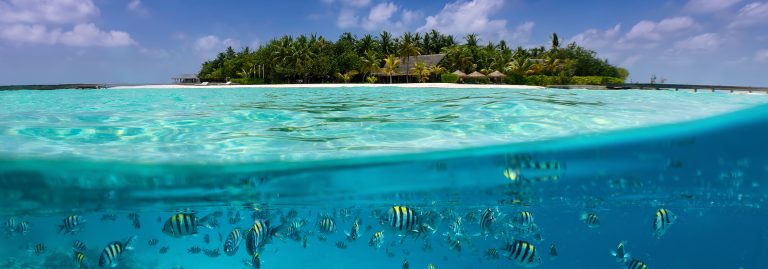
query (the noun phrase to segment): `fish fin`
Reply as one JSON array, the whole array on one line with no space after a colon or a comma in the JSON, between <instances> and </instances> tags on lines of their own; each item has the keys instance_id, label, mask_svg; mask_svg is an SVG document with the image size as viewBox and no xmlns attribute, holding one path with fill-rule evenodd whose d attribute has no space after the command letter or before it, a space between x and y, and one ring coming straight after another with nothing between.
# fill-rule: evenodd
<instances>
[{"instance_id":1,"label":"fish fin","mask_svg":"<svg viewBox=\"0 0 768 269\"><path fill-rule=\"evenodd\" d=\"M616 251L612 250L610 250L610 254L615 257L617 256L617 255Z\"/></svg>"},{"instance_id":2,"label":"fish fin","mask_svg":"<svg viewBox=\"0 0 768 269\"><path fill-rule=\"evenodd\" d=\"M133 235L125 240L122 244L123 244L123 248L127 250L133 250L134 248L133 244L136 240L137 239L137 235Z\"/></svg>"},{"instance_id":3,"label":"fish fin","mask_svg":"<svg viewBox=\"0 0 768 269\"><path fill-rule=\"evenodd\" d=\"M205 227L209 229L213 229L214 227L214 218L212 214L210 214L198 220L198 225L201 226Z\"/></svg>"}]
</instances>

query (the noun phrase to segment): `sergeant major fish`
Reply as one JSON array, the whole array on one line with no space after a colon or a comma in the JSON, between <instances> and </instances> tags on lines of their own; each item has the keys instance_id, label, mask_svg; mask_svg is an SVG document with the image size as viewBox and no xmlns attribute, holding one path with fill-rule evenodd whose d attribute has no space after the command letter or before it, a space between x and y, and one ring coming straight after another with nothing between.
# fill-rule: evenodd
<instances>
[{"instance_id":1,"label":"sergeant major fish","mask_svg":"<svg viewBox=\"0 0 768 269\"><path fill-rule=\"evenodd\" d=\"M224 244L223 250L228 256L232 256L236 253L239 248L240 243L242 239L242 235L239 228L234 228L229 234Z\"/></svg>"},{"instance_id":2,"label":"sergeant major fish","mask_svg":"<svg viewBox=\"0 0 768 269\"><path fill-rule=\"evenodd\" d=\"M662 208L657 211L654 219L653 226L653 234L657 239L664 235L664 234L668 229L674 223L677 218L674 214L666 209Z\"/></svg>"},{"instance_id":3,"label":"sergeant major fish","mask_svg":"<svg viewBox=\"0 0 768 269\"><path fill-rule=\"evenodd\" d=\"M213 230L213 226L211 223L213 216L209 215L200 219L193 213L179 213L171 216L165 223L162 229L162 232L172 237L178 238L186 236L193 235L198 233L198 227L205 227Z\"/></svg>"},{"instance_id":4,"label":"sergeant major fish","mask_svg":"<svg viewBox=\"0 0 768 269\"><path fill-rule=\"evenodd\" d=\"M114 241L109 243L103 250L100 255L99 260L99 267L116 267L121 260L122 254L126 251L133 249L133 243L137 236L133 236L123 241Z\"/></svg>"},{"instance_id":5,"label":"sergeant major fish","mask_svg":"<svg viewBox=\"0 0 768 269\"><path fill-rule=\"evenodd\" d=\"M68 216L62 220L63 224L59 225L59 229L58 233L68 233L73 234L76 232L80 231L81 227L81 225L86 221L81 216L75 215L70 215L72 216Z\"/></svg>"},{"instance_id":6,"label":"sergeant major fish","mask_svg":"<svg viewBox=\"0 0 768 269\"><path fill-rule=\"evenodd\" d=\"M521 267L528 268L539 266L542 262L540 257L537 255L535 246L525 241L515 240L511 243L507 243L503 248L505 251L504 256L508 259L512 261L517 265Z\"/></svg>"},{"instance_id":7,"label":"sergeant major fish","mask_svg":"<svg viewBox=\"0 0 768 269\"><path fill-rule=\"evenodd\" d=\"M377 249L380 248L383 244L384 236L383 231L379 231L375 233L374 234L369 241L369 246L373 247Z\"/></svg>"},{"instance_id":8,"label":"sergeant major fish","mask_svg":"<svg viewBox=\"0 0 768 269\"><path fill-rule=\"evenodd\" d=\"M581 221L582 221L590 228L596 228L600 227L601 223L596 213L591 212L589 213L583 213L581 216Z\"/></svg>"}]
</instances>

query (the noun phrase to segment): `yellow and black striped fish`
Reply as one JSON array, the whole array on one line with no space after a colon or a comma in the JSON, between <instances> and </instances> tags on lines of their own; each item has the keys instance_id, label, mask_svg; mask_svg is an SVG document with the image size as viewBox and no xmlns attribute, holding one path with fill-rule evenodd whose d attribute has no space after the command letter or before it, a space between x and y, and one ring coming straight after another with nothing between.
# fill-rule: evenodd
<instances>
[{"instance_id":1,"label":"yellow and black striped fish","mask_svg":"<svg viewBox=\"0 0 768 269\"><path fill-rule=\"evenodd\" d=\"M87 250L87 246L83 242L79 240L75 240L73 243L73 249L77 251L85 251Z\"/></svg>"},{"instance_id":2,"label":"yellow and black striped fish","mask_svg":"<svg viewBox=\"0 0 768 269\"><path fill-rule=\"evenodd\" d=\"M653 224L653 233L654 237L659 238L664 235L664 234L668 229L675 221L677 217L673 213L666 209L660 208L656 213Z\"/></svg>"},{"instance_id":3,"label":"yellow and black striped fish","mask_svg":"<svg viewBox=\"0 0 768 269\"><path fill-rule=\"evenodd\" d=\"M369 246L376 248L380 248L383 244L384 236L383 231L379 231L375 233L374 234L369 241Z\"/></svg>"},{"instance_id":4,"label":"yellow and black striped fish","mask_svg":"<svg viewBox=\"0 0 768 269\"><path fill-rule=\"evenodd\" d=\"M16 231L18 233L23 235L28 233L30 228L29 223L26 221L20 221L18 225Z\"/></svg>"},{"instance_id":5,"label":"yellow and black striped fish","mask_svg":"<svg viewBox=\"0 0 768 269\"><path fill-rule=\"evenodd\" d=\"M121 259L122 254L126 251L133 249L133 243L137 236L133 236L123 241L114 241L109 243L103 250L100 255L99 260L99 267L114 267L118 265Z\"/></svg>"},{"instance_id":6,"label":"yellow and black striped fish","mask_svg":"<svg viewBox=\"0 0 768 269\"><path fill-rule=\"evenodd\" d=\"M209 215L200 219L193 213L179 213L171 216L165 223L162 229L162 232L172 237L176 237L177 238L197 234L198 232L198 227L205 227L210 229L214 228L212 223L213 219L211 215Z\"/></svg>"},{"instance_id":7,"label":"yellow and black striped fish","mask_svg":"<svg viewBox=\"0 0 768 269\"><path fill-rule=\"evenodd\" d=\"M79 267L80 268L88 268L85 254L84 253L79 251L75 251L73 256Z\"/></svg>"},{"instance_id":8,"label":"yellow and black striped fish","mask_svg":"<svg viewBox=\"0 0 768 269\"><path fill-rule=\"evenodd\" d=\"M625 263L627 267L625 268L630 269L648 269L649 267L645 262L635 259L631 259Z\"/></svg>"},{"instance_id":9,"label":"yellow and black striped fish","mask_svg":"<svg viewBox=\"0 0 768 269\"><path fill-rule=\"evenodd\" d=\"M588 213L583 213L581 216L581 220L590 228L596 228L600 227L601 223L596 213L592 212Z\"/></svg>"},{"instance_id":10,"label":"yellow and black striped fish","mask_svg":"<svg viewBox=\"0 0 768 269\"><path fill-rule=\"evenodd\" d=\"M269 221L260 219L255 221L251 228L247 231L245 241L246 245L246 249L249 255L253 255L259 252L259 249L263 247L267 243L271 240L272 232L270 226Z\"/></svg>"},{"instance_id":11,"label":"yellow and black striped fish","mask_svg":"<svg viewBox=\"0 0 768 269\"><path fill-rule=\"evenodd\" d=\"M521 211L513 218L513 222L512 225L519 228L525 228L530 227L534 225L534 218L532 213L528 211Z\"/></svg>"},{"instance_id":12,"label":"yellow and black striped fish","mask_svg":"<svg viewBox=\"0 0 768 269\"><path fill-rule=\"evenodd\" d=\"M481 234L485 235L489 235L493 234L494 230L494 225L496 221L497 217L497 213L494 209L490 208L486 208L481 215L480 220L480 226Z\"/></svg>"},{"instance_id":13,"label":"yellow and black striped fish","mask_svg":"<svg viewBox=\"0 0 768 269\"><path fill-rule=\"evenodd\" d=\"M59 233L74 233L80 230L81 226L85 221L81 216L76 215L72 215L63 219L63 224L59 226Z\"/></svg>"},{"instance_id":14,"label":"yellow and black striped fish","mask_svg":"<svg viewBox=\"0 0 768 269\"><path fill-rule=\"evenodd\" d=\"M42 243L38 243L30 248L28 251L35 255L40 255L46 252L46 246Z\"/></svg>"},{"instance_id":15,"label":"yellow and black striped fish","mask_svg":"<svg viewBox=\"0 0 768 269\"><path fill-rule=\"evenodd\" d=\"M400 233L405 233L414 230L418 223L418 217L412 208L401 206L392 206L388 211L386 218L386 222L389 227Z\"/></svg>"},{"instance_id":16,"label":"yellow and black striped fish","mask_svg":"<svg viewBox=\"0 0 768 269\"><path fill-rule=\"evenodd\" d=\"M519 240L515 240L512 244L506 244L504 248L505 251L504 256L508 259L512 261L519 266L528 268L529 267L535 267L541 265L542 262L540 257L537 255L535 246L527 242Z\"/></svg>"},{"instance_id":17,"label":"yellow and black striped fish","mask_svg":"<svg viewBox=\"0 0 768 269\"><path fill-rule=\"evenodd\" d=\"M322 233L334 233L336 230L336 224L334 220L329 216L321 216L318 221L317 223L318 227Z\"/></svg>"},{"instance_id":18,"label":"yellow and black striped fish","mask_svg":"<svg viewBox=\"0 0 768 269\"><path fill-rule=\"evenodd\" d=\"M254 269L260 269L261 263L259 253L254 253L252 256L251 263L251 267Z\"/></svg>"},{"instance_id":19,"label":"yellow and black striped fish","mask_svg":"<svg viewBox=\"0 0 768 269\"><path fill-rule=\"evenodd\" d=\"M231 256L235 254L239 248L239 245L242 239L242 236L239 228L234 228L228 235L223 247L224 253L230 256Z\"/></svg>"}]
</instances>

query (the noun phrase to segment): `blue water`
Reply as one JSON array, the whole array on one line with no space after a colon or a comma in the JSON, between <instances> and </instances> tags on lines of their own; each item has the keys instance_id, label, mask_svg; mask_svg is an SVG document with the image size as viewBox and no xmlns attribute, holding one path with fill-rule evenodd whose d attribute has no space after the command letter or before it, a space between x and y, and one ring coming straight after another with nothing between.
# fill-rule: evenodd
<instances>
[{"instance_id":1,"label":"blue water","mask_svg":"<svg viewBox=\"0 0 768 269\"><path fill-rule=\"evenodd\" d=\"M768 105L749 108L766 102L766 96L658 91L622 91L390 89L334 91L327 89L209 89L201 90L114 90L106 91L0 92L0 103L9 105L0 114L0 211L4 222L12 217L30 223L28 233L10 232L0 245L0 268L78 268L72 256L72 241L79 240L89 246L86 255L91 267L97 268L99 255L109 242L136 235L135 250L124 252L119 268L248 268L241 260L250 259L243 244L236 255L212 257L186 252L192 245L207 249L222 248L218 233L225 237L233 227L248 228L255 218L270 220L276 227L291 209L309 223L299 230L309 239L306 248L291 239L275 239L260 252L261 268L401 268L405 259L414 268L519 268L503 256L494 261L483 254L490 248L499 248L513 237L508 225L519 211L532 212L541 237L513 236L534 245L543 263L535 268L623 268L609 253L622 240L633 257L655 268L768 268L764 255L768 252L768 191ZM379 221L393 205L410 206L424 223L433 215L436 232L425 239L401 238ZM215 229L200 228L198 235L175 239L161 232L164 221L179 211L219 215ZM479 222L467 214L495 207L501 213L490 236L479 236ZM654 215L662 207L677 217L660 239L652 237ZM462 252L450 249L443 234L456 235L449 227L460 216L463 222ZM86 221L75 235L57 234L58 227L68 215L81 215ZM321 242L316 222L320 214L330 215L337 225L336 231ZM360 239L347 243L343 231L349 230L355 217L361 220ZM384 230L384 245L379 250L368 246L368 240L378 230ZM596 213L602 225L592 229L579 218L584 213ZM29 244L45 243L46 250L38 255L26 253ZM137 230L127 214L138 213L141 225ZM549 257L551 245L556 245L559 256ZM243 217L230 223L228 216L237 212ZM115 214L116 220L101 220L104 214ZM346 241L347 249L336 248L337 241ZM158 238L159 244L149 247L148 240ZM248 133L253 136L231 136L235 133ZM428 240L433 249L423 249Z\"/></svg>"}]
</instances>

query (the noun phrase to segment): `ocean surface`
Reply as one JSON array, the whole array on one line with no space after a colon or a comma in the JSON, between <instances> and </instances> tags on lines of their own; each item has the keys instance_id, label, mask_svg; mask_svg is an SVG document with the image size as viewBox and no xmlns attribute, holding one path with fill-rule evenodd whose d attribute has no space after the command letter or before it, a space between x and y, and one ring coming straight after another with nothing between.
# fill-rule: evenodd
<instances>
[{"instance_id":1,"label":"ocean surface","mask_svg":"<svg viewBox=\"0 0 768 269\"><path fill-rule=\"evenodd\" d=\"M426 89L402 88L283 89L151 89L28 91L0 91L0 215L4 237L0 247L0 268L429 268L642 268L768 268L768 104L768 95L658 91L605 91L538 89ZM236 228L240 241L229 239Z\"/></svg>"}]
</instances>

